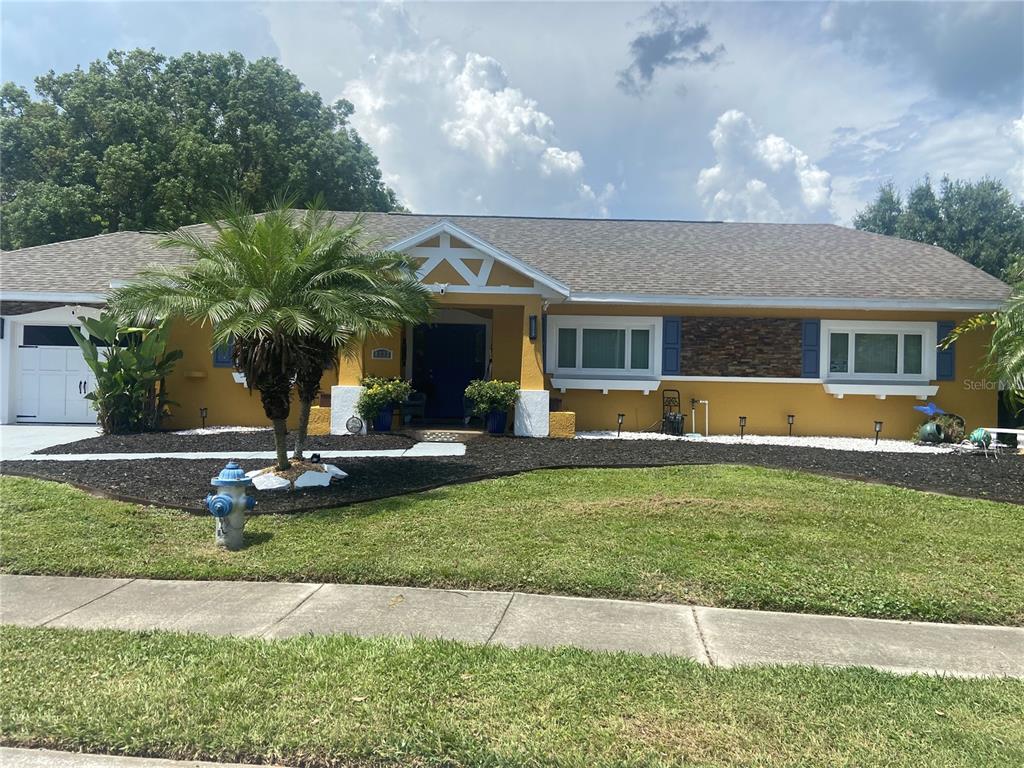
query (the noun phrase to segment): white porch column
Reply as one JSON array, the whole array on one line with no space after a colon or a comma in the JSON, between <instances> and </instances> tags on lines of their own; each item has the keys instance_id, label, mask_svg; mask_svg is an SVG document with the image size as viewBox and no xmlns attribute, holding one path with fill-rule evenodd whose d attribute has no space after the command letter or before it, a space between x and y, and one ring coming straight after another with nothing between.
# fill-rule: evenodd
<instances>
[{"instance_id":1,"label":"white porch column","mask_svg":"<svg viewBox=\"0 0 1024 768\"><path fill-rule=\"evenodd\" d=\"M514 432L516 436L537 437L547 437L549 433L549 392L545 390L519 390L519 396L515 408L515 415Z\"/></svg>"},{"instance_id":2,"label":"white porch column","mask_svg":"<svg viewBox=\"0 0 1024 768\"><path fill-rule=\"evenodd\" d=\"M331 387L331 434L350 434L345 423L353 416L358 416L356 409L357 402L364 388L357 385L337 385ZM360 434L366 434L368 425L364 422Z\"/></svg>"}]
</instances>

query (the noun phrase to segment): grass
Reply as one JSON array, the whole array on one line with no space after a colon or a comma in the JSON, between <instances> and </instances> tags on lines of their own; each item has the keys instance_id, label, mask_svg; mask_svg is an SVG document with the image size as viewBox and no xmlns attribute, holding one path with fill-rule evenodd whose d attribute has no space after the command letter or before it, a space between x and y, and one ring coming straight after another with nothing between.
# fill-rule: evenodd
<instances>
[{"instance_id":1,"label":"grass","mask_svg":"<svg viewBox=\"0 0 1024 768\"><path fill-rule=\"evenodd\" d=\"M290 765L541 766L853 766L1018 766L1024 763L1024 682L901 677L862 669L785 668L709 669L684 659L472 646L443 641L306 637L271 642L156 633L95 632L7 627L0 631L3 654L0 664L0 739L10 745L213 760L282 762Z\"/></svg>"},{"instance_id":2,"label":"grass","mask_svg":"<svg viewBox=\"0 0 1024 768\"><path fill-rule=\"evenodd\" d=\"M214 548L212 519L100 499L60 484L13 477L0 477L0 569L13 573L208 579L301 580L512 590L681 602L760 609L970 623L1024 625L1024 539L1024 507L958 498L791 472L731 466L703 466L626 470L603 469L542 471L303 515L254 517L247 525L248 547L236 554Z\"/></svg>"}]
</instances>

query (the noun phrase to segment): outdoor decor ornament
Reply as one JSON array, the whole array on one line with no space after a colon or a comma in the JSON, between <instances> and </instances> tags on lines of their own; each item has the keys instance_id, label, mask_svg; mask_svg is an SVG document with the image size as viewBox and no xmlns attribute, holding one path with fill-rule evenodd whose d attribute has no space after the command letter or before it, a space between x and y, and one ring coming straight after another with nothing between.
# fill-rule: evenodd
<instances>
[{"instance_id":1,"label":"outdoor decor ornament","mask_svg":"<svg viewBox=\"0 0 1024 768\"><path fill-rule=\"evenodd\" d=\"M913 406L914 409L926 415L931 418L937 415L943 415L947 413L933 402L929 401L926 405L919 405Z\"/></svg>"},{"instance_id":2,"label":"outdoor decor ornament","mask_svg":"<svg viewBox=\"0 0 1024 768\"><path fill-rule=\"evenodd\" d=\"M209 494L206 498L206 506L216 522L215 535L216 546L232 551L242 550L244 539L245 513L255 508L256 499L245 492L253 480L245 476L245 472L236 461L230 461L216 478L211 479L211 485L220 490L215 494Z\"/></svg>"}]
</instances>

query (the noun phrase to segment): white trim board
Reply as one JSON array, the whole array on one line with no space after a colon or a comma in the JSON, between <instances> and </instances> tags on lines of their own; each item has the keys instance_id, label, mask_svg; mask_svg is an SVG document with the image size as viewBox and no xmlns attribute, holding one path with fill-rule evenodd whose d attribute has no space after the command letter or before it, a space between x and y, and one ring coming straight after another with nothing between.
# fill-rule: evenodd
<instances>
[{"instance_id":1,"label":"white trim board","mask_svg":"<svg viewBox=\"0 0 1024 768\"><path fill-rule=\"evenodd\" d=\"M705 376L666 375L662 377L662 381L697 382L745 383L798 384L821 384L825 381L821 378L753 377Z\"/></svg>"},{"instance_id":2,"label":"white trim board","mask_svg":"<svg viewBox=\"0 0 1024 768\"><path fill-rule=\"evenodd\" d=\"M106 303L106 295L97 293L85 292L38 291L0 291L0 300L5 301L65 302L70 304L83 303Z\"/></svg>"},{"instance_id":3,"label":"white trim board","mask_svg":"<svg viewBox=\"0 0 1024 768\"><path fill-rule=\"evenodd\" d=\"M554 291L558 295L569 297L570 289L563 283L466 231L446 219L387 246L386 250L403 252L418 245L424 241L442 234L453 236L480 252L506 265ZM536 293L536 289L530 289L530 292ZM497 292L510 292L506 289Z\"/></svg>"},{"instance_id":4,"label":"white trim board","mask_svg":"<svg viewBox=\"0 0 1024 768\"><path fill-rule=\"evenodd\" d=\"M897 299L828 298L818 297L701 296L640 294L603 292L572 292L567 300L571 303L615 304L629 304L653 306L665 305L678 306L798 309L818 310L831 309L960 312L974 312L987 311L1000 308L1004 302L999 300L921 300Z\"/></svg>"}]
</instances>

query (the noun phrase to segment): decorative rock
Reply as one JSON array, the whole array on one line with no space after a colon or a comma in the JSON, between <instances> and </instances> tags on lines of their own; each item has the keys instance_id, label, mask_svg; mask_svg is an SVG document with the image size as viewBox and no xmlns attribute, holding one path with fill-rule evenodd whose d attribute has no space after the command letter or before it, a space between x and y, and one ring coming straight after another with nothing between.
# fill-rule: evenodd
<instances>
[{"instance_id":1,"label":"decorative rock","mask_svg":"<svg viewBox=\"0 0 1024 768\"><path fill-rule=\"evenodd\" d=\"M294 483L294 488L317 487L329 486L332 478L332 474L328 472L319 472L310 470L305 472L296 479Z\"/></svg>"},{"instance_id":2,"label":"decorative rock","mask_svg":"<svg viewBox=\"0 0 1024 768\"><path fill-rule=\"evenodd\" d=\"M257 474L251 472L246 474L252 477L253 481L253 485L256 489L264 491L285 490L291 489L291 482L285 478L277 476L271 473Z\"/></svg>"},{"instance_id":3,"label":"decorative rock","mask_svg":"<svg viewBox=\"0 0 1024 768\"><path fill-rule=\"evenodd\" d=\"M324 470L334 478L341 479L347 478L348 474L336 466L329 464L324 464Z\"/></svg>"}]
</instances>

